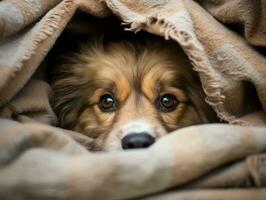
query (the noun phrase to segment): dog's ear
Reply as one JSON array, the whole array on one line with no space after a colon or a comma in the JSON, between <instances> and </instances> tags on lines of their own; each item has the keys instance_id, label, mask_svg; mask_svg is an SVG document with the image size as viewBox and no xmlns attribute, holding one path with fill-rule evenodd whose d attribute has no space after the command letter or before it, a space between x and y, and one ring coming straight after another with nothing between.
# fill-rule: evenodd
<instances>
[{"instance_id":1,"label":"dog's ear","mask_svg":"<svg viewBox=\"0 0 266 200\"><path fill-rule=\"evenodd\" d=\"M211 107L211 106L206 103L205 100L206 96L202 88L202 85L197 75L193 75L193 80L187 81L185 85L185 90L189 100L196 110L203 122L208 123L213 122L217 122L218 120L217 116L215 112Z\"/></svg>"},{"instance_id":2,"label":"dog's ear","mask_svg":"<svg viewBox=\"0 0 266 200\"><path fill-rule=\"evenodd\" d=\"M54 110L59 119L59 123L61 127L68 128L73 128L76 123L82 108L83 102L82 103L81 92L81 88L82 86L78 80L78 77L76 77L70 74L70 70L69 72L60 71L60 70L56 73L61 74L57 76L57 80L52 83L53 93L51 99L51 103ZM68 75L65 74L67 73Z\"/></svg>"},{"instance_id":3,"label":"dog's ear","mask_svg":"<svg viewBox=\"0 0 266 200\"><path fill-rule=\"evenodd\" d=\"M89 82L90 79L84 74L89 74L90 71L88 66L89 64L88 62L90 55L97 51L104 51L103 42L103 35L91 38L85 44L81 44L77 53L72 52L67 54L62 54L56 63L54 63L54 68L51 74L52 79L51 83L53 91L53 94L51 98L51 103L53 108L59 119L60 126L67 128L72 129L77 123L78 118L84 108L86 99L83 98L85 89L86 89L86 92L93 91L90 87L94 87ZM89 75L93 77L93 73ZM88 96L91 94L87 94Z\"/></svg>"}]
</instances>

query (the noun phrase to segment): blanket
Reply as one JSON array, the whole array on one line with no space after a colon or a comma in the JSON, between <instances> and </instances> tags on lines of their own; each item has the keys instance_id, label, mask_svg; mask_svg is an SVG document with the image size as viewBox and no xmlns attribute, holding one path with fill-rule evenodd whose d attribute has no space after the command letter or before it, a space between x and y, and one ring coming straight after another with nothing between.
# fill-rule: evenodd
<instances>
[{"instance_id":1,"label":"blanket","mask_svg":"<svg viewBox=\"0 0 266 200\"><path fill-rule=\"evenodd\" d=\"M142 0L131 1L125 0L34 0L0 0L0 199L7 199L183 199L266 199L265 157L266 143L266 61L265 57L266 37L266 2L262 0L247 1L243 0L166 0L162 1ZM206 101L215 111L223 124L193 126L175 131L164 137L148 149L109 153L103 152L95 153L88 151L92 139L78 133L57 127L57 118L50 105L49 99L52 94L49 84L36 74L41 68L42 62L61 34L67 27L76 12L83 12L98 18L104 18L111 15L118 16L126 30L136 32L143 30L177 42L188 56L199 76L206 96ZM88 22L89 30L95 28Z\"/></svg>"}]
</instances>

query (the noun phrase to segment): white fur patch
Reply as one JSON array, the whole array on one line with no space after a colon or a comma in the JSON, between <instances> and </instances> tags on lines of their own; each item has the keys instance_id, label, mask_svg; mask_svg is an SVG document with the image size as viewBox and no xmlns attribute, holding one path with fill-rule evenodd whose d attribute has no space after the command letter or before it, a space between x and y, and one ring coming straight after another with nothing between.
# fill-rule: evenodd
<instances>
[{"instance_id":1,"label":"white fur patch","mask_svg":"<svg viewBox=\"0 0 266 200\"><path fill-rule=\"evenodd\" d=\"M129 134L136 133L142 133L144 132L150 135L155 137L154 128L148 122L143 119L137 119L139 120L132 121L128 123L121 128L122 134L122 138L127 135Z\"/></svg>"}]
</instances>

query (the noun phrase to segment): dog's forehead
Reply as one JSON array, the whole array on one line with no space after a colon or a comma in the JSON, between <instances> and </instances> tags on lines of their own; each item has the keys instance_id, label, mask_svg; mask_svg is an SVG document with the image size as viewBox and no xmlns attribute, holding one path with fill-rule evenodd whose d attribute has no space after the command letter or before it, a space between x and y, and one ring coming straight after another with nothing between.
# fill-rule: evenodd
<instances>
[{"instance_id":1,"label":"dog's forehead","mask_svg":"<svg viewBox=\"0 0 266 200\"><path fill-rule=\"evenodd\" d=\"M95 82L97 82L97 87L101 88L103 85L107 85L107 90L114 92L117 97L121 99L125 99L134 91L136 94L143 93L151 99L154 99L158 94L158 88L162 88L165 86L176 86L179 78L184 76L183 70L176 66L176 61L164 52L156 51L149 49L144 50L137 55L130 49L122 45L121 48L116 48L116 51L112 50L107 54L103 53L92 59L94 64L90 64L94 71L94 76L90 78ZM103 82L108 82L108 84L103 84Z\"/></svg>"}]
</instances>

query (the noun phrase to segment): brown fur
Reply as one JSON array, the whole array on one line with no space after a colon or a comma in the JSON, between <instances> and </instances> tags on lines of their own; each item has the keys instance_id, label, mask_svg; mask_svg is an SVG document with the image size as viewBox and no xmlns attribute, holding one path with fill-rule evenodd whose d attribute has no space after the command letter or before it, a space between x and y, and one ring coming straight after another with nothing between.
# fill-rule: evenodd
<instances>
[{"instance_id":1,"label":"brown fur","mask_svg":"<svg viewBox=\"0 0 266 200\"><path fill-rule=\"evenodd\" d=\"M215 118L214 113L204 101L204 95L200 83L192 69L191 65L186 56L178 47L167 43L155 43L154 41L143 44L135 44L128 42L120 41L122 42L111 42L104 46L100 43L83 47L80 52L69 57L65 64L58 67L56 75L57 80L53 83L54 95L53 101L55 110L60 120L60 125L65 128L73 129L95 139L93 150L104 150L115 149L121 139L121 133L120 128L128 122L142 117L154 126L156 137L161 137L169 132L179 128L191 125L210 122ZM162 112L156 108L156 102L159 96L166 93L174 95L178 99L179 103L176 109L171 112ZM100 97L107 93L111 93L118 99L119 107L117 111L113 112L102 112L99 108L98 104Z\"/></svg>"}]
</instances>

